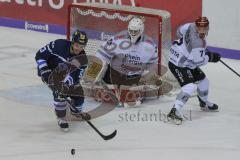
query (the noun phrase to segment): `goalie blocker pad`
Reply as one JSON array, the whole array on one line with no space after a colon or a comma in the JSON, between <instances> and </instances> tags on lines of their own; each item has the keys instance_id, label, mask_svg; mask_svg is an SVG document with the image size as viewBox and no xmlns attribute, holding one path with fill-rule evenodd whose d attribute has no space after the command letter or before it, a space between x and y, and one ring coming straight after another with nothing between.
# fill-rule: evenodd
<instances>
[{"instance_id":1,"label":"goalie blocker pad","mask_svg":"<svg viewBox=\"0 0 240 160\"><path fill-rule=\"evenodd\" d=\"M90 82L95 83L99 81L104 75L107 69L107 63L97 57L92 55L88 55L87 58L88 56L88 66L83 76L83 80L86 82Z\"/></svg>"}]
</instances>

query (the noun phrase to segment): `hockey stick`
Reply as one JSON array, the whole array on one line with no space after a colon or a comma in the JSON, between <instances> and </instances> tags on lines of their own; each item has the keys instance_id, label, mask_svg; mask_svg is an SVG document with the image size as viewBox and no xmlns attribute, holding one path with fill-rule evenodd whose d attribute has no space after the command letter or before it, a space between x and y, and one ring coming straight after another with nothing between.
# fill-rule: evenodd
<instances>
[{"instance_id":1,"label":"hockey stick","mask_svg":"<svg viewBox=\"0 0 240 160\"><path fill-rule=\"evenodd\" d=\"M233 72L238 76L240 77L240 74L238 73L229 66L224 62L220 59L220 62L223 64Z\"/></svg>"},{"instance_id":2,"label":"hockey stick","mask_svg":"<svg viewBox=\"0 0 240 160\"><path fill-rule=\"evenodd\" d=\"M81 114L77 114L79 115L75 115L80 118L81 118L87 122L104 140L109 140L115 137L117 133L117 130L114 130L114 132L108 135L104 135L91 123L92 122L86 119L84 119L84 118ZM66 99L66 101L70 104L68 105L72 106L72 110L73 109L77 112L79 112L74 105L72 105L69 99Z\"/></svg>"}]
</instances>

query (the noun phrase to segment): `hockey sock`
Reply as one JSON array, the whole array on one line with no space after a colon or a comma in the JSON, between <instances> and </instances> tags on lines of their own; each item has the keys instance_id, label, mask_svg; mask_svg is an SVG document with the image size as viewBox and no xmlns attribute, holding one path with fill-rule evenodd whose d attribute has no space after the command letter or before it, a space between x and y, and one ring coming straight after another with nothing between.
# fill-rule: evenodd
<instances>
[{"instance_id":1,"label":"hockey sock","mask_svg":"<svg viewBox=\"0 0 240 160\"><path fill-rule=\"evenodd\" d=\"M206 102L208 106L212 106L213 105L212 103L208 101L208 96L209 80L206 78L204 78L204 79L200 81L197 85L197 92L199 97L202 101Z\"/></svg>"},{"instance_id":2,"label":"hockey sock","mask_svg":"<svg viewBox=\"0 0 240 160\"><path fill-rule=\"evenodd\" d=\"M188 99L194 92L195 90L196 92L197 86L197 85L193 83L190 83L186 85L185 84L182 88L181 86L181 92L177 95L176 100L174 104L174 108L177 108L175 109L180 110L183 106L188 100Z\"/></svg>"},{"instance_id":3,"label":"hockey sock","mask_svg":"<svg viewBox=\"0 0 240 160\"><path fill-rule=\"evenodd\" d=\"M67 102L66 101L60 102L58 102L54 101L55 112L57 117L60 118L65 117L66 116Z\"/></svg>"}]
</instances>

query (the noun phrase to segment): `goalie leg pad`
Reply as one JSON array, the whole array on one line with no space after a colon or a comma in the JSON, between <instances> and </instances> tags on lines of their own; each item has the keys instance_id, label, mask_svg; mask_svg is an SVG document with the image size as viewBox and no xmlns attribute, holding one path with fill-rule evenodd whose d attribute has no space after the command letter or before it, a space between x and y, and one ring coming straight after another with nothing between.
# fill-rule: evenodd
<instances>
[{"instance_id":1,"label":"goalie leg pad","mask_svg":"<svg viewBox=\"0 0 240 160\"><path fill-rule=\"evenodd\" d=\"M114 103L112 104L116 103L114 101L109 94L103 87L104 86L95 86L94 89L94 97L96 101L107 103ZM117 92L117 87L114 85L108 85L108 87L112 92L113 93L114 93L116 97L118 97L117 94L118 90Z\"/></svg>"},{"instance_id":2,"label":"goalie leg pad","mask_svg":"<svg viewBox=\"0 0 240 160\"><path fill-rule=\"evenodd\" d=\"M123 104L124 102L124 106L127 107L137 106L141 104L141 101L144 94L143 86L136 86L132 87L126 86L121 85L120 88L120 100Z\"/></svg>"}]
</instances>

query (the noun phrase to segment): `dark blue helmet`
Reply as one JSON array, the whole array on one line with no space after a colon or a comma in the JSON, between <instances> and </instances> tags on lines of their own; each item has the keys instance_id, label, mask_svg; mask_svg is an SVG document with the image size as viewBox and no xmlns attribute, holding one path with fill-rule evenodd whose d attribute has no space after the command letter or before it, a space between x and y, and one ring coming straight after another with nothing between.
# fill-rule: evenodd
<instances>
[{"instance_id":1,"label":"dark blue helmet","mask_svg":"<svg viewBox=\"0 0 240 160\"><path fill-rule=\"evenodd\" d=\"M86 45L88 41L88 38L85 32L81 31L77 29L77 30L73 32L72 37L72 42L75 43L75 42L83 45Z\"/></svg>"}]
</instances>

